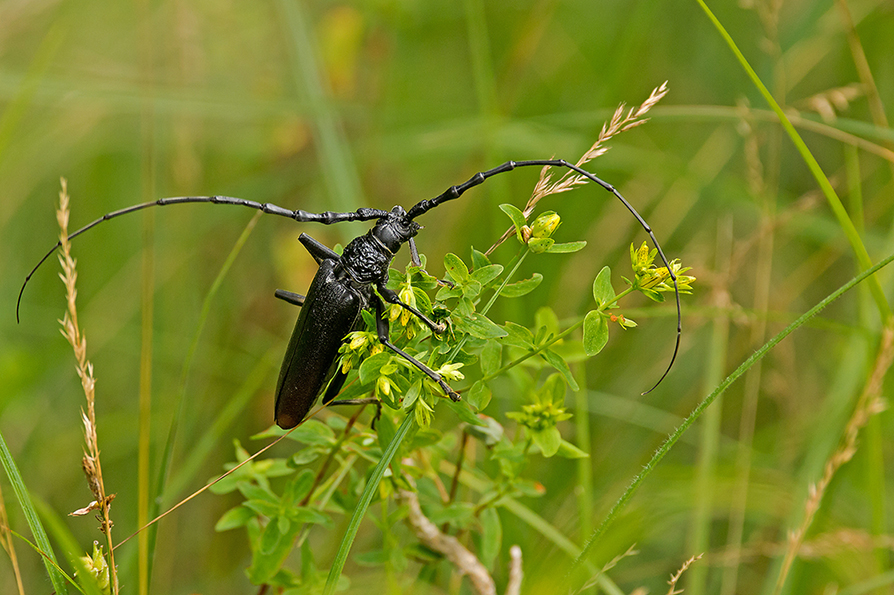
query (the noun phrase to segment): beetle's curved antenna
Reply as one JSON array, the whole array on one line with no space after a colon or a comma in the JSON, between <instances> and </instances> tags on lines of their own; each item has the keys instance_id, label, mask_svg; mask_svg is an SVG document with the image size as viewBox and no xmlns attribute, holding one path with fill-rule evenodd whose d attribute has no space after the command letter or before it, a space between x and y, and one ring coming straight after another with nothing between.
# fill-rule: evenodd
<instances>
[{"instance_id":1,"label":"beetle's curved antenna","mask_svg":"<svg viewBox=\"0 0 894 595\"><path fill-rule=\"evenodd\" d=\"M340 213L328 211L321 213L313 213L301 210L291 210L272 204L224 196L180 197L165 198L138 204L108 213L69 235L68 240L72 239L105 221L127 214L152 207L175 204L200 203L226 204L247 207L302 222L315 222L327 224L349 221L366 221L394 217L409 222L445 202L456 199L471 188L481 184L490 177L522 167L533 166L550 166L567 168L592 181L617 197L648 234L668 272L674 286L677 315L677 330L674 352L666 369L655 385L643 394L649 393L662 382L675 362L680 346L682 330L681 302L677 278L652 229L629 202L610 184L578 166L562 159L508 161L496 167L476 174L463 184L452 186L436 197L420 201L405 213L368 208L361 208L353 212ZM18 296L16 307L16 318L18 323L21 300L26 286L36 271L62 244L58 240L26 277ZM414 263L419 261L411 235L402 241L408 241Z\"/></svg>"},{"instance_id":2,"label":"beetle's curved antenna","mask_svg":"<svg viewBox=\"0 0 894 595\"><path fill-rule=\"evenodd\" d=\"M680 347L682 328L681 299L677 279L652 229L639 213L618 191L614 186L576 165L562 159L509 161L492 169L477 173L463 184L452 186L436 197L421 201L409 209L407 216L412 220L443 203L458 198L469 189L481 184L487 179L498 174L508 172L520 167L533 166L550 166L567 168L597 184L615 196L637 220L649 236L669 274L674 286L677 315L677 330L674 350L668 366L657 382L648 390L641 394L647 394L656 388L668 374L674 363Z\"/></svg>"},{"instance_id":3,"label":"beetle's curved antenna","mask_svg":"<svg viewBox=\"0 0 894 595\"><path fill-rule=\"evenodd\" d=\"M199 203L227 204L252 208L263 212L292 219L299 222L316 222L330 224L347 221L366 221L386 217L391 211L368 208L361 208L354 212L338 213L328 211L321 213L313 213L301 210L291 210L272 204L225 196L200 196L196 197L178 197L164 198L135 205L108 213L70 234L68 237L69 241L105 221L124 215L152 207L176 204ZM61 245L61 241L58 242L46 253L26 277L19 293L16 306L16 319L18 324L20 319L19 314L21 300L25 289L31 278L38 269Z\"/></svg>"}]
</instances>

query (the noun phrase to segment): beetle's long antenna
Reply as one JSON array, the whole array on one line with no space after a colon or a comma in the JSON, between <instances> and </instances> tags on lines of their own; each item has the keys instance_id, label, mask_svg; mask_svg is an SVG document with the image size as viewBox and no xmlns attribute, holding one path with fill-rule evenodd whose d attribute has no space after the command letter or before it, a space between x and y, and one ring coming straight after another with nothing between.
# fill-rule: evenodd
<instances>
[{"instance_id":1,"label":"beetle's long antenna","mask_svg":"<svg viewBox=\"0 0 894 595\"><path fill-rule=\"evenodd\" d=\"M134 212L152 207L176 204L201 203L223 204L241 206L259 210L265 213L289 218L299 222L317 222L325 224L329 224L347 221L366 221L379 218L388 215L389 211L369 208L361 208L354 212L340 213L328 211L321 213L313 213L301 210L291 210L272 204L225 196L202 196L198 197L178 197L164 198L131 206L108 213L67 236L70 240L105 221ZM19 313L21 300L26 286L36 271L61 245L61 241L57 241L56 245L49 250L26 277L18 296L16 307L16 319L19 323Z\"/></svg>"},{"instance_id":2,"label":"beetle's long antenna","mask_svg":"<svg viewBox=\"0 0 894 595\"><path fill-rule=\"evenodd\" d=\"M561 159L510 161L489 170L477 173L464 183L449 188L439 196L421 201L408 210L407 218L411 220L448 201L456 199L471 188L479 185L492 176L511 171L519 167L534 166L544 166L565 167L592 181L613 194L628 210L636 219L648 234L669 274L674 286L677 315L677 330L674 350L668 366L657 382L648 390L641 394L646 394L652 391L664 380L674 363L679 350L682 332L681 302L677 278L656 237L648 224L636 210L618 191L614 186L576 165Z\"/></svg>"}]
</instances>

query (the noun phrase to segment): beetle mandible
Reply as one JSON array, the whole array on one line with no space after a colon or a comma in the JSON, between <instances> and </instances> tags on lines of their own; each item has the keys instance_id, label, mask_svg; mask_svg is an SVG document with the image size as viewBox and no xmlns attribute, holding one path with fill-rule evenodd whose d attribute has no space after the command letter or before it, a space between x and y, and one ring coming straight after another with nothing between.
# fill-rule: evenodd
<instances>
[{"instance_id":1,"label":"beetle mandible","mask_svg":"<svg viewBox=\"0 0 894 595\"><path fill-rule=\"evenodd\" d=\"M674 283L677 314L676 344L669 365L655 386L667 375L678 353L681 334L681 306L676 277L651 228L630 203L610 184L578 166L561 159L510 161L496 167L476 174L462 184L453 186L434 198L422 200L408 210L396 205L391 211L368 208L343 213L333 212L313 213L301 210L291 210L271 204L224 196L172 197L139 204L108 213L69 235L72 239L105 221L149 207L191 203L208 203L244 206L297 221L330 224L347 221L376 221L375 225L365 234L349 242L341 255L303 233L298 238L320 266L305 296L282 290L275 291L276 297L302 307L284 357L277 384L275 402L275 421L282 429L289 429L302 422L320 395L324 404L329 403L340 390L345 379L337 364L338 350L344 339L360 322L362 309L375 309L378 339L388 348L404 358L439 385L446 395L455 400L461 397L435 371L395 346L389 339L389 322L382 316L385 307L382 300L398 305L412 313L435 333L443 332L445 325L431 320L418 310L401 301L397 293L386 287L389 266L402 244L409 243L413 265L421 265L413 238L422 227L414 219L445 202L456 199L473 187L498 174L529 166L550 166L567 168L597 184L620 200L646 231L657 250ZM62 243L57 242L26 277L17 299L16 316L18 322L20 304L25 287L36 271Z\"/></svg>"}]
</instances>

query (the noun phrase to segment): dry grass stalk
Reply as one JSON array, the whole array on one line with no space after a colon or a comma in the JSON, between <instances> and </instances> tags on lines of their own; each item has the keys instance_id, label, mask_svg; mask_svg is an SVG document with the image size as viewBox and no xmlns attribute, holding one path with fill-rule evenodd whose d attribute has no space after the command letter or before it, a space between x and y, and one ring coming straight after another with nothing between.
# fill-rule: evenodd
<instances>
[{"instance_id":1,"label":"dry grass stalk","mask_svg":"<svg viewBox=\"0 0 894 595\"><path fill-rule=\"evenodd\" d=\"M654 89L648 98L639 106L627 110L624 103L620 104L609 122L604 123L597 140L583 156L577 161L576 166L581 167L590 161L606 153L610 147L604 146L606 142L616 135L646 123L648 119L643 116L668 93L667 80L661 85ZM542 170L531 196L522 212L526 218L532 214L538 202L548 196L568 191L579 185L586 183L588 179L568 169L558 180L553 181L550 166L546 166ZM514 230L510 228L501 237L485 254L489 254L512 234Z\"/></svg>"},{"instance_id":2,"label":"dry grass stalk","mask_svg":"<svg viewBox=\"0 0 894 595\"><path fill-rule=\"evenodd\" d=\"M76 368L86 397L87 405L86 413L82 410L82 420L85 430L85 449L82 464L94 500L88 506L70 514L74 516L83 516L94 510L100 511L101 531L106 535L108 551L108 565L110 570L112 591L117 595L118 589L115 568L111 529L113 524L110 517L110 506L115 494L107 495L104 487L96 429L95 408L95 382L92 363L87 359L86 340L78 325L76 302L77 293L76 284L77 278L76 261L72 258L68 236L69 208L69 199L66 179L61 179L60 203L57 213L57 221L60 227L60 247L59 260L63 271L60 276L66 288L67 309L60 323L62 327L61 332L72 345L77 362Z\"/></svg>"},{"instance_id":3,"label":"dry grass stalk","mask_svg":"<svg viewBox=\"0 0 894 595\"><path fill-rule=\"evenodd\" d=\"M670 586L667 595L678 595L684 591L682 589L678 590L676 588L677 583L685 571L696 561L701 559L704 554L699 554L688 559L676 573L671 578L668 582Z\"/></svg>"},{"instance_id":4,"label":"dry grass stalk","mask_svg":"<svg viewBox=\"0 0 894 595\"><path fill-rule=\"evenodd\" d=\"M10 560L12 566L16 581L18 593L22 595L25 593L20 571L18 564L11 532L5 506L5 502L2 493L0 489L0 544L6 552Z\"/></svg>"},{"instance_id":5,"label":"dry grass stalk","mask_svg":"<svg viewBox=\"0 0 894 595\"><path fill-rule=\"evenodd\" d=\"M623 553L618 555L606 564L603 567L603 568L594 575L585 583L572 593L574 594L581 593L595 586L599 583L599 577L605 574L614 567L622 560L627 557L639 555L639 550L636 549L636 543L630 545L628 549Z\"/></svg>"},{"instance_id":6,"label":"dry grass stalk","mask_svg":"<svg viewBox=\"0 0 894 595\"><path fill-rule=\"evenodd\" d=\"M822 478L816 483L810 486L803 519L800 526L790 533L784 560L776 585L775 594L781 592L789 571L803 544L805 535L822 503L822 499L836 472L846 463L852 459L857 449L857 439L860 431L868 422L871 417L885 409L885 403L881 395L884 377L894 361L894 321L889 320L882 331L882 340L872 372L859 398L852 415L846 426L841 444L826 462Z\"/></svg>"}]
</instances>

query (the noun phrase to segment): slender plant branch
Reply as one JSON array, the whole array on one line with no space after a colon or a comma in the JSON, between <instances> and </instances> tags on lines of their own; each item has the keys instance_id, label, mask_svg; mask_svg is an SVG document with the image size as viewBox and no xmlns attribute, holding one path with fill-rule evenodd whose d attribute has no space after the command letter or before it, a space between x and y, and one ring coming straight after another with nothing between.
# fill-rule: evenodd
<instances>
[{"instance_id":1,"label":"slender plant branch","mask_svg":"<svg viewBox=\"0 0 894 595\"><path fill-rule=\"evenodd\" d=\"M474 592L478 595L496 595L496 587L493 579L483 564L474 554L461 544L456 537L441 532L433 522L425 516L421 509L417 493L409 489L401 488L398 492L398 498L409 508L406 520L414 534L424 546L446 557L461 574L469 577Z\"/></svg>"}]
</instances>

